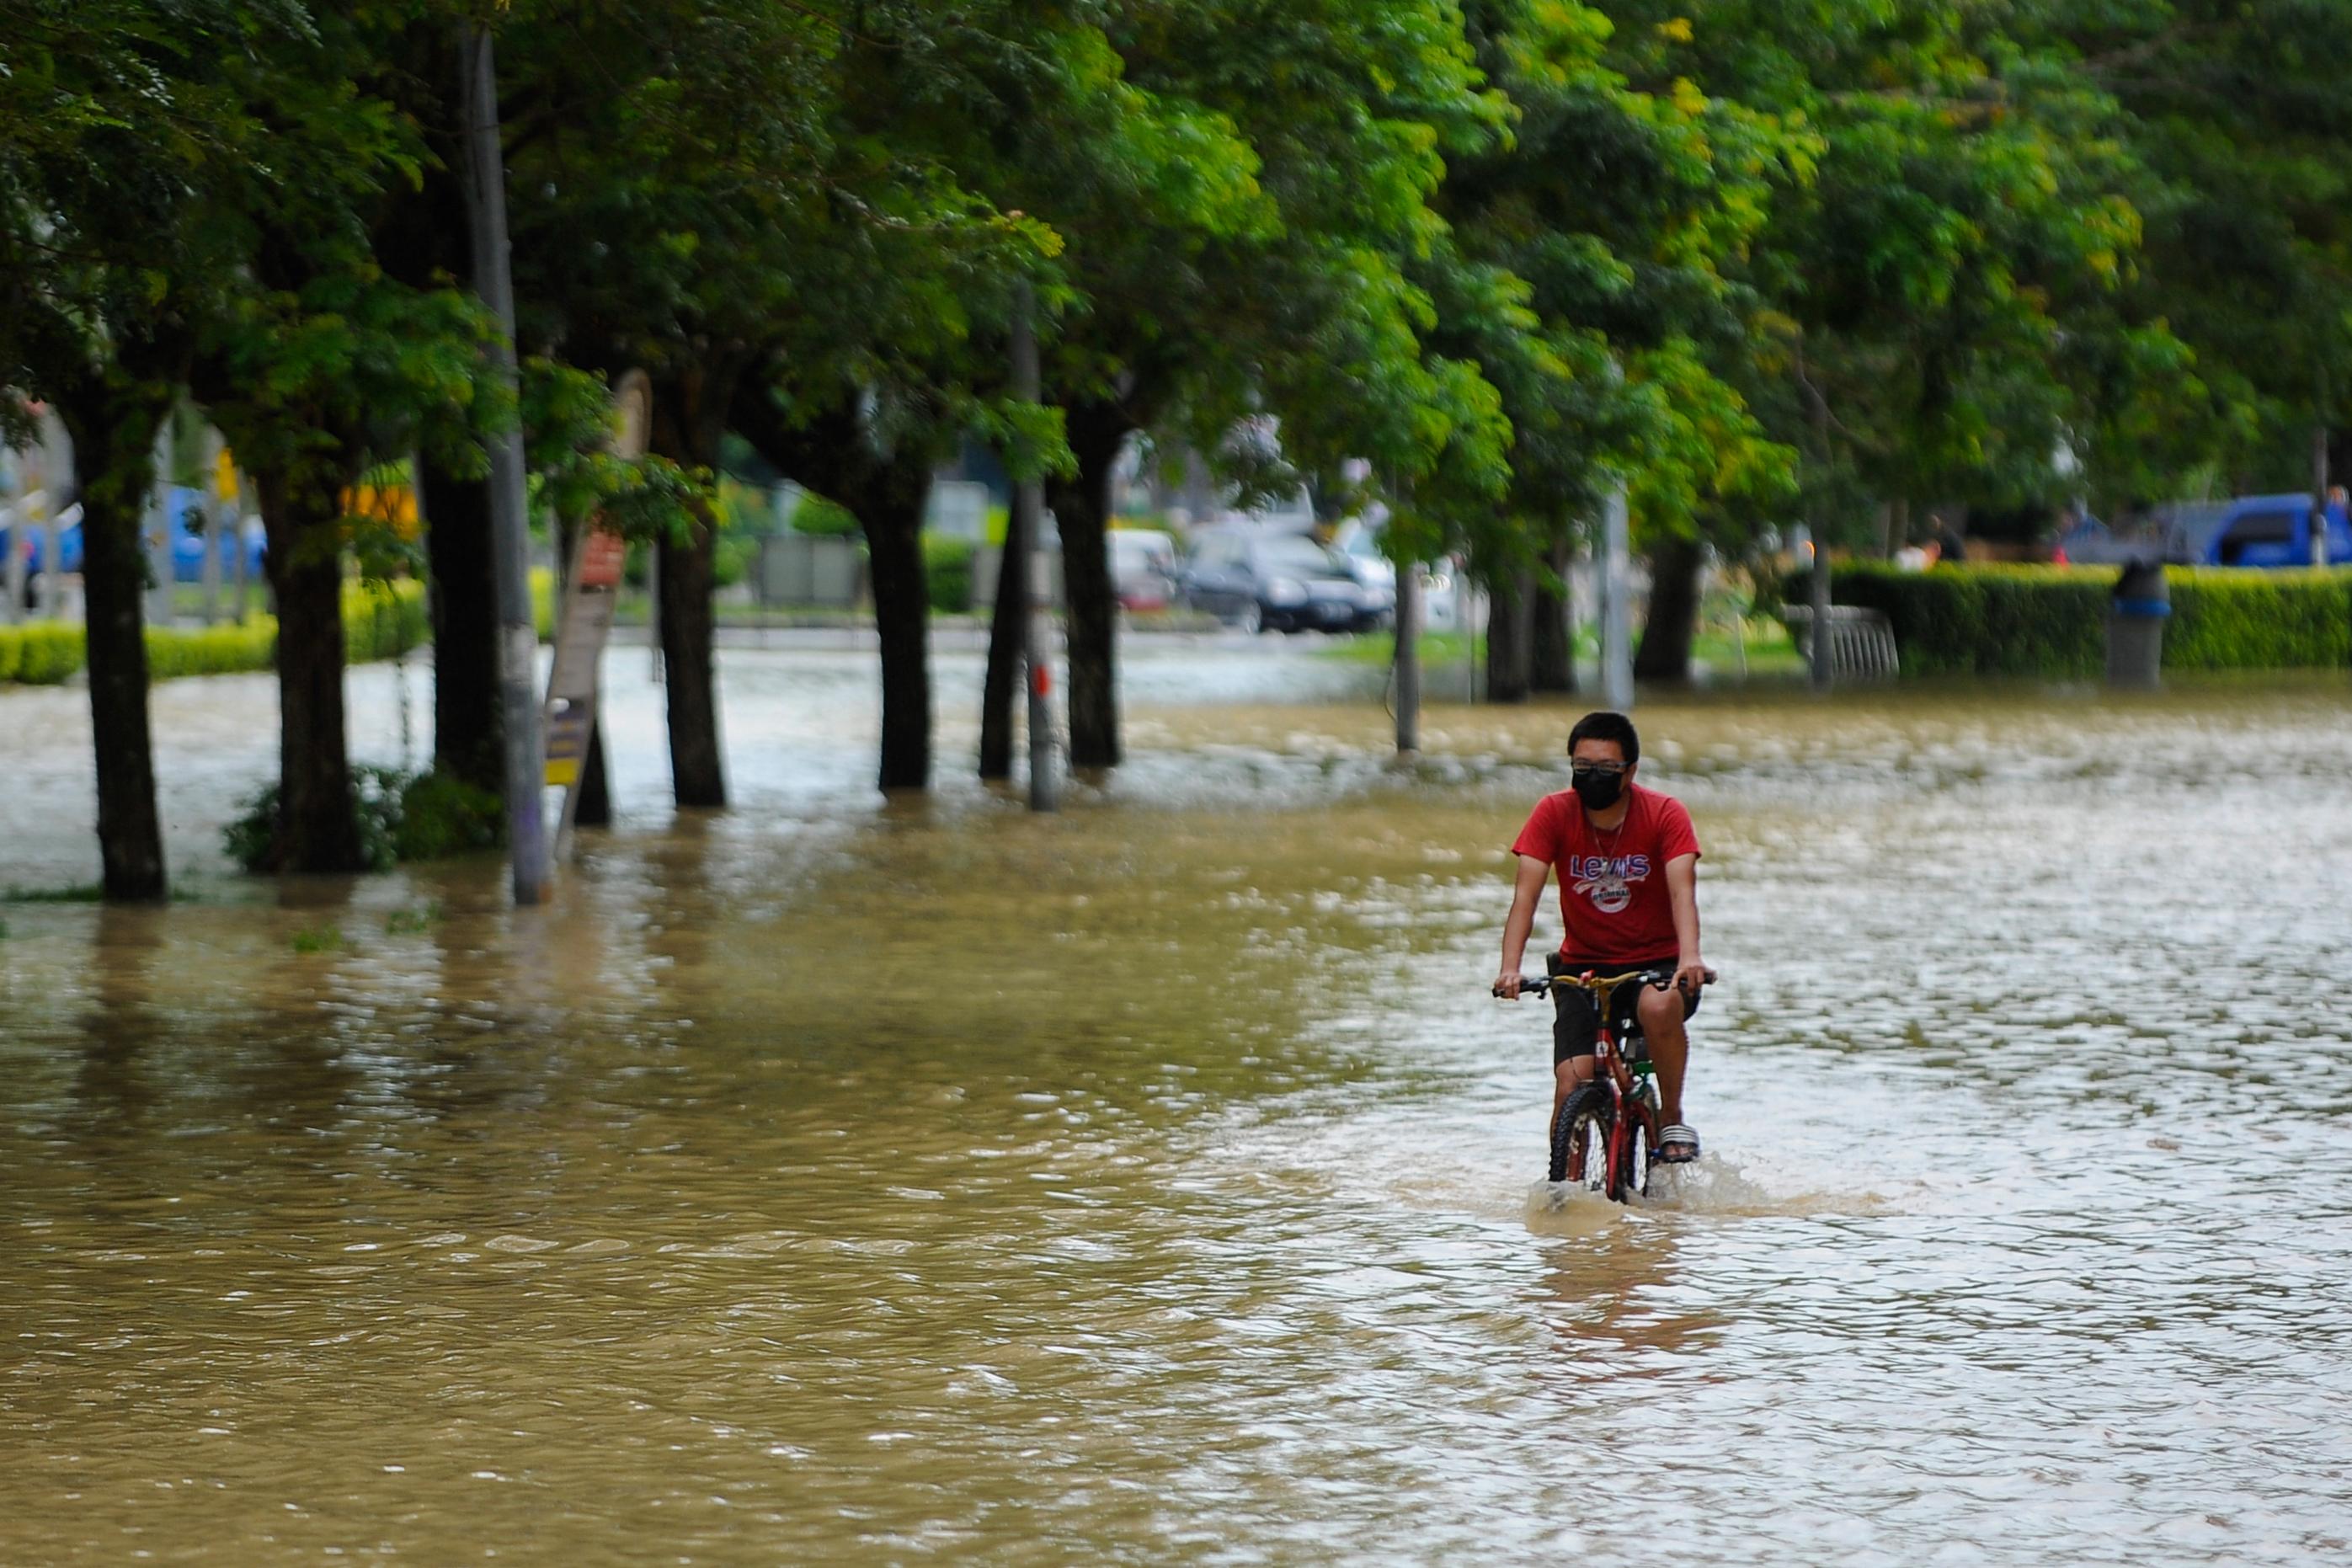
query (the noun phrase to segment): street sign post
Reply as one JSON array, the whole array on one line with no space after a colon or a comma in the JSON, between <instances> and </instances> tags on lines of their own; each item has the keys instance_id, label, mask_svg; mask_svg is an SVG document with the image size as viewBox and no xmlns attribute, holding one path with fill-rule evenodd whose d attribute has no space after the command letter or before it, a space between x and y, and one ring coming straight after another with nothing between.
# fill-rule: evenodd
<instances>
[{"instance_id":1,"label":"street sign post","mask_svg":"<svg viewBox=\"0 0 2352 1568\"><path fill-rule=\"evenodd\" d=\"M544 714L545 785L563 790L556 836L557 853L564 849L576 816L583 773L597 719L602 657L609 634L625 562L626 542L598 520L577 531L566 567ZM621 423L614 446L619 456L635 458L646 451L651 409L650 383L644 372L632 370L621 377L614 392Z\"/></svg>"}]
</instances>

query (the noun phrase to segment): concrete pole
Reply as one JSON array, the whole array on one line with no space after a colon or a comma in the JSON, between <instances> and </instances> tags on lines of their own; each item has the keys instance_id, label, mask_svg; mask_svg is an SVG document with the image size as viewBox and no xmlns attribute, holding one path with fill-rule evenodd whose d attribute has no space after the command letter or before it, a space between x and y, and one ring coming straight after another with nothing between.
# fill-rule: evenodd
<instances>
[{"instance_id":1,"label":"concrete pole","mask_svg":"<svg viewBox=\"0 0 2352 1568\"><path fill-rule=\"evenodd\" d=\"M1602 620L1601 654L1604 706L1621 712L1630 712L1635 702L1631 651L1629 543L1630 527L1628 492L1622 480L1614 482L1604 508L1601 574Z\"/></svg>"},{"instance_id":2,"label":"concrete pole","mask_svg":"<svg viewBox=\"0 0 2352 1568\"><path fill-rule=\"evenodd\" d=\"M247 522L252 520L247 510L247 498L250 494L249 481L241 472L237 477L236 500L228 506L233 550L229 564L233 598L233 623L241 626L246 623L248 612L249 549Z\"/></svg>"},{"instance_id":3,"label":"concrete pole","mask_svg":"<svg viewBox=\"0 0 2352 1568\"><path fill-rule=\"evenodd\" d=\"M513 894L518 906L543 902L550 873L543 813L544 764L535 668L536 642L529 586L526 474L521 430L515 425L489 441L493 566L500 623L500 679L505 742L505 808ZM480 26L467 25L460 39L474 289L498 324L491 352L493 373L511 393L518 384L512 291L495 68L490 35Z\"/></svg>"},{"instance_id":4,"label":"concrete pole","mask_svg":"<svg viewBox=\"0 0 2352 1568\"><path fill-rule=\"evenodd\" d=\"M0 622L14 624L23 620L26 578L26 510L21 490L13 506L0 510L0 525L7 529L7 540L5 563L0 563L0 595L5 595L5 605L0 605Z\"/></svg>"},{"instance_id":5,"label":"concrete pole","mask_svg":"<svg viewBox=\"0 0 2352 1568\"><path fill-rule=\"evenodd\" d=\"M1034 813L1058 810L1058 778L1054 742L1049 595L1038 546L1042 532L1043 478L1033 477L1016 483L1006 547L999 570L1017 573L1021 590L1029 765L1029 805ZM1012 370L1015 397L1034 404L1041 395L1041 375L1034 321L1034 296L1025 282L1018 292L1012 334Z\"/></svg>"},{"instance_id":6,"label":"concrete pole","mask_svg":"<svg viewBox=\"0 0 2352 1568\"><path fill-rule=\"evenodd\" d=\"M173 421L168 414L157 431L152 450L152 476L141 527L150 575L144 619L149 626L169 626L174 618L174 574L173 544L175 528L170 507L170 485L173 455Z\"/></svg>"},{"instance_id":7,"label":"concrete pole","mask_svg":"<svg viewBox=\"0 0 2352 1568\"><path fill-rule=\"evenodd\" d=\"M1395 611L1395 685L1396 754L1401 761L1415 757L1419 749L1419 724L1422 698L1422 677L1419 640L1424 615L1419 563L1407 561L1398 563Z\"/></svg>"},{"instance_id":8,"label":"concrete pole","mask_svg":"<svg viewBox=\"0 0 2352 1568\"><path fill-rule=\"evenodd\" d=\"M67 597L63 582L63 529L53 511L39 523L37 538L40 554L42 607L48 619L57 620L65 617Z\"/></svg>"},{"instance_id":9,"label":"concrete pole","mask_svg":"<svg viewBox=\"0 0 2352 1568\"><path fill-rule=\"evenodd\" d=\"M2312 443L2313 502L2310 554L2312 566L2324 567L2327 564L2326 514L2330 479L2327 425L2323 419L2315 423Z\"/></svg>"},{"instance_id":10,"label":"concrete pole","mask_svg":"<svg viewBox=\"0 0 2352 1568\"><path fill-rule=\"evenodd\" d=\"M1810 685L1814 692L1826 693L1832 689L1834 674L1834 651L1832 627L1830 557L1824 542L1817 534L1811 541L1813 554L1811 587Z\"/></svg>"}]
</instances>

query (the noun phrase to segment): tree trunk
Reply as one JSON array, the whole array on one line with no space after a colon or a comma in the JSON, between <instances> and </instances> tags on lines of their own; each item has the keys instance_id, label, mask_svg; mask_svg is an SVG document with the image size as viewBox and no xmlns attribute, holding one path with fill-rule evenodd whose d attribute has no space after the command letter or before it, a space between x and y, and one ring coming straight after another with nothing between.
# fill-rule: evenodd
<instances>
[{"instance_id":1,"label":"tree trunk","mask_svg":"<svg viewBox=\"0 0 2352 1568\"><path fill-rule=\"evenodd\" d=\"M257 466L252 473L268 535L267 570L278 623L276 657L280 697L280 800L275 869L287 872L349 873L363 868L348 757L344 690L346 647L341 616L341 502L334 484L296 482L285 472Z\"/></svg>"},{"instance_id":2,"label":"tree trunk","mask_svg":"<svg viewBox=\"0 0 2352 1568\"><path fill-rule=\"evenodd\" d=\"M882 668L883 705L879 785L886 790L927 790L930 768L931 695L928 664L929 591L919 540L938 446L916 440L880 451L853 396L788 425L774 400L756 381L747 380L732 408L733 426L778 468L846 509L859 522L867 541ZM1000 604L1006 578L1020 566L1008 560L1000 572ZM996 642L1018 651L1017 632Z\"/></svg>"},{"instance_id":3,"label":"tree trunk","mask_svg":"<svg viewBox=\"0 0 2352 1568\"><path fill-rule=\"evenodd\" d=\"M682 542L665 536L657 542L660 642L663 653L667 709L676 804L682 807L723 807L727 803L719 735L715 685L713 589L717 522L708 503L698 498L690 506L689 537Z\"/></svg>"},{"instance_id":4,"label":"tree trunk","mask_svg":"<svg viewBox=\"0 0 2352 1568\"><path fill-rule=\"evenodd\" d=\"M1013 711L1024 638L1023 578L1013 551L1008 548L1000 560L983 689L978 772L982 780L1003 781L1011 778L1013 750Z\"/></svg>"},{"instance_id":5,"label":"tree trunk","mask_svg":"<svg viewBox=\"0 0 2352 1568\"><path fill-rule=\"evenodd\" d=\"M1633 672L1638 680L1687 682L1697 614L1697 579L1702 552L1696 539L1675 536L1657 546L1651 553L1653 584L1642 637L1634 658Z\"/></svg>"},{"instance_id":6,"label":"tree trunk","mask_svg":"<svg viewBox=\"0 0 2352 1568\"><path fill-rule=\"evenodd\" d=\"M1530 631L1529 685L1532 691L1555 694L1575 693L1573 605L1567 587L1573 557L1573 545L1563 537L1552 548L1549 564L1561 587L1538 586L1535 593Z\"/></svg>"},{"instance_id":7,"label":"tree trunk","mask_svg":"<svg viewBox=\"0 0 2352 1568\"><path fill-rule=\"evenodd\" d=\"M1521 704L1528 699L1529 584L1525 573L1499 572L1490 584L1486 649L1487 700L1497 704Z\"/></svg>"},{"instance_id":8,"label":"tree trunk","mask_svg":"<svg viewBox=\"0 0 2352 1568\"><path fill-rule=\"evenodd\" d=\"M855 497L837 497L857 515L867 539L882 671L882 733L878 784L885 790L927 790L930 766L931 697L928 666L928 587L919 534L929 489L929 471L926 463L915 473L894 464L875 474L874 482ZM1000 571L1009 574L1017 563L1007 560Z\"/></svg>"},{"instance_id":9,"label":"tree trunk","mask_svg":"<svg viewBox=\"0 0 2352 1568\"><path fill-rule=\"evenodd\" d=\"M503 717L498 644L499 621L493 574L488 488L486 480L458 479L430 460L419 465L435 653L434 769L499 796L504 791Z\"/></svg>"},{"instance_id":10,"label":"tree trunk","mask_svg":"<svg viewBox=\"0 0 2352 1568\"><path fill-rule=\"evenodd\" d=\"M1071 406L1066 413L1066 437L1078 462L1078 473L1068 480L1048 479L1045 496L1058 521L1067 607L1069 758L1073 768L1112 768L1121 761L1116 674L1117 603L1108 568L1107 534L1111 513L1113 470L1132 426L1116 405L1097 403Z\"/></svg>"},{"instance_id":11,"label":"tree trunk","mask_svg":"<svg viewBox=\"0 0 2352 1568\"><path fill-rule=\"evenodd\" d=\"M607 826L612 821L610 784L600 718L592 723L588 746L583 763L578 798L574 809L573 823L583 826Z\"/></svg>"},{"instance_id":12,"label":"tree trunk","mask_svg":"<svg viewBox=\"0 0 2352 1568\"><path fill-rule=\"evenodd\" d=\"M154 480L152 453L156 434L172 405L171 389L160 383L135 383L126 387L90 386L83 396L59 400L58 410L72 437L82 507L88 677L92 717L103 897L110 901L160 901L167 896L166 873L155 795L142 601L147 574L141 530L145 498Z\"/></svg>"},{"instance_id":13,"label":"tree trunk","mask_svg":"<svg viewBox=\"0 0 2352 1568\"><path fill-rule=\"evenodd\" d=\"M681 542L666 536L657 542L659 616L675 800L680 807L721 807L726 802L715 683L713 606L717 519L707 500L693 502L688 538ZM689 468L716 470L731 395L746 363L740 356L720 353L656 382L649 444L651 451Z\"/></svg>"}]
</instances>

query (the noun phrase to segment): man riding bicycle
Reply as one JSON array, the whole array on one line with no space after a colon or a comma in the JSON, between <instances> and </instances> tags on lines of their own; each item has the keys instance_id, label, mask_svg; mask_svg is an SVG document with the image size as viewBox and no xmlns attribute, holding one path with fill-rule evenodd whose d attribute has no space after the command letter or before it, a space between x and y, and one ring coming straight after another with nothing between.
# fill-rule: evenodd
<instances>
[{"instance_id":1,"label":"man riding bicycle","mask_svg":"<svg viewBox=\"0 0 2352 1568\"><path fill-rule=\"evenodd\" d=\"M1610 1026L1622 1036L1636 1019L1654 1066L1663 1114L1656 1158L1666 1163L1688 1163L1701 1152L1697 1135L1681 1118L1687 1049L1686 1021L1696 1010L1707 971L1701 956L1695 871L1700 849L1688 813L1678 801L1634 783L1640 751L1636 730L1624 714L1603 710L1586 714L1569 733L1571 788L1539 800L1512 847L1518 864L1495 993L1516 1000L1525 949L1545 882L1557 867L1565 937L1559 952L1546 958L1550 974L1614 973L1654 969L1674 976L1671 989L1628 984L1610 996ZM1554 987L1555 1118L1573 1088L1595 1076L1594 1038L1601 1021L1590 993L1565 985Z\"/></svg>"}]
</instances>

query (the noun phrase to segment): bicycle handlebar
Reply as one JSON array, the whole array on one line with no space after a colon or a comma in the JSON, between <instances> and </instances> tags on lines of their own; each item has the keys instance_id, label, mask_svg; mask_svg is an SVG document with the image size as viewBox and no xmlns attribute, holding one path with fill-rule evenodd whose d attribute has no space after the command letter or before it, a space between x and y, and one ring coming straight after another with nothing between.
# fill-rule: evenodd
<instances>
[{"instance_id":1,"label":"bicycle handlebar","mask_svg":"<svg viewBox=\"0 0 2352 1568\"><path fill-rule=\"evenodd\" d=\"M1669 969L1654 968L1605 976L1589 973L1584 975L1521 975L1519 994L1544 995L1556 982L1588 990L1614 989L1619 985L1638 979L1657 989L1666 989L1675 983L1675 972ZM1718 979L1717 973L1711 968L1705 971L1702 984L1714 984ZM1499 997L1501 994L1498 989L1492 994Z\"/></svg>"}]
</instances>

